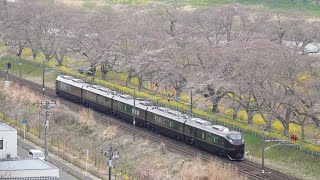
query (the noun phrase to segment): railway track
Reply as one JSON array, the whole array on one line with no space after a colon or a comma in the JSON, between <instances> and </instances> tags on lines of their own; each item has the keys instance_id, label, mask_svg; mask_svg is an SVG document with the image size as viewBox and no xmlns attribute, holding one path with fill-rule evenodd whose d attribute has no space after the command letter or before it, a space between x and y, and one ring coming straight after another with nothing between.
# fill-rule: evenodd
<instances>
[{"instance_id":1,"label":"railway track","mask_svg":"<svg viewBox=\"0 0 320 180\"><path fill-rule=\"evenodd\" d=\"M240 174L250 179L290 180L299 179L271 169L269 168L265 168L264 176L262 176L261 169L261 165L247 160L239 162L232 162L228 159L210 154L199 149L186 144L182 142L177 144L177 141L158 134L158 133L147 130L143 128L137 127L135 132L136 136L138 136L149 139L152 141L160 143L165 143L165 146L172 150L180 153L190 157L198 157L206 161L217 161L221 162L221 166L231 166L237 169ZM43 93L42 85L23 79L13 75L9 75L9 80L17 83L23 86L27 87L31 90L40 95L44 95L51 100L55 100L59 97L57 97L54 89L46 88ZM99 112L95 112L94 115L96 120L102 123L106 123L110 125L115 125L129 133L133 133L132 125L106 115ZM65 105L72 110L79 112L83 106L63 99L59 98L61 104ZM0 70L0 77L6 77L6 73Z\"/></svg>"}]
</instances>

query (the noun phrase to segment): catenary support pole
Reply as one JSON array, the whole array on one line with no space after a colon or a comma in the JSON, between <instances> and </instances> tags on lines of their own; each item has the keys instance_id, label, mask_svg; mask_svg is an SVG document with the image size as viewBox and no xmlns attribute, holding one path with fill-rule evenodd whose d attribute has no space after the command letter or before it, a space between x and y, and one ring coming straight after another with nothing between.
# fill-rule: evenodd
<instances>
[{"instance_id":1,"label":"catenary support pole","mask_svg":"<svg viewBox=\"0 0 320 180\"><path fill-rule=\"evenodd\" d=\"M192 88L191 90L191 98L189 99L191 99L190 103L191 117L192 119L193 115L193 99Z\"/></svg>"},{"instance_id":2,"label":"catenary support pole","mask_svg":"<svg viewBox=\"0 0 320 180\"><path fill-rule=\"evenodd\" d=\"M44 123L45 130L44 134L45 136L44 140L45 148L45 161L49 160L48 159L48 136L47 138L48 132L48 127L49 123L48 120L47 116L48 118L48 114L49 102L47 101L45 101L45 106L44 117L44 121L45 125Z\"/></svg>"},{"instance_id":3,"label":"catenary support pole","mask_svg":"<svg viewBox=\"0 0 320 180\"><path fill-rule=\"evenodd\" d=\"M135 112L136 114L135 109L135 102L136 96L135 98L136 94L135 96L135 90L134 88L133 102L133 113L132 111L133 115L133 139L135 142Z\"/></svg>"},{"instance_id":4,"label":"catenary support pole","mask_svg":"<svg viewBox=\"0 0 320 180\"><path fill-rule=\"evenodd\" d=\"M265 137L264 130L262 133L262 179L264 179L264 175L265 171L264 166L264 154L265 148L264 150Z\"/></svg>"},{"instance_id":5,"label":"catenary support pole","mask_svg":"<svg viewBox=\"0 0 320 180\"><path fill-rule=\"evenodd\" d=\"M44 97L45 86L44 82L45 84L44 76L45 78L45 60L43 60L43 66L42 64L43 68L43 72L42 83L42 94Z\"/></svg>"},{"instance_id":6,"label":"catenary support pole","mask_svg":"<svg viewBox=\"0 0 320 180\"><path fill-rule=\"evenodd\" d=\"M112 157L113 155L112 148L110 145L109 156L109 180L111 180L112 170Z\"/></svg>"}]
</instances>

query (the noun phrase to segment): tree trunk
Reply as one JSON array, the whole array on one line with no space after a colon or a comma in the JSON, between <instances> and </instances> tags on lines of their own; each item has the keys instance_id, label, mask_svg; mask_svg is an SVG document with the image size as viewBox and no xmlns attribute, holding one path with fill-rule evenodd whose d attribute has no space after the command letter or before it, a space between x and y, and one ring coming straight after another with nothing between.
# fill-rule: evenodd
<instances>
[{"instance_id":1,"label":"tree trunk","mask_svg":"<svg viewBox=\"0 0 320 180\"><path fill-rule=\"evenodd\" d=\"M248 113L248 124L253 124L252 120L253 122L253 113L249 112Z\"/></svg>"},{"instance_id":2,"label":"tree trunk","mask_svg":"<svg viewBox=\"0 0 320 180\"><path fill-rule=\"evenodd\" d=\"M132 71L131 67L128 71L128 74L126 82L126 86L127 88L131 80L132 76Z\"/></svg>"},{"instance_id":3,"label":"tree trunk","mask_svg":"<svg viewBox=\"0 0 320 180\"><path fill-rule=\"evenodd\" d=\"M305 128L303 124L303 123L300 124L301 128L301 140L303 141L305 138Z\"/></svg>"},{"instance_id":4,"label":"tree trunk","mask_svg":"<svg viewBox=\"0 0 320 180\"><path fill-rule=\"evenodd\" d=\"M218 105L215 101L215 103L212 103L212 108L213 106L212 111L212 112L217 113L219 113Z\"/></svg>"},{"instance_id":5,"label":"tree trunk","mask_svg":"<svg viewBox=\"0 0 320 180\"><path fill-rule=\"evenodd\" d=\"M64 55L59 56L61 57L57 56L55 56L55 57L57 61L58 65L62 65L62 63L64 59Z\"/></svg>"},{"instance_id":6,"label":"tree trunk","mask_svg":"<svg viewBox=\"0 0 320 180\"><path fill-rule=\"evenodd\" d=\"M180 96L182 92L181 88L176 88L176 97L180 97Z\"/></svg>"},{"instance_id":7,"label":"tree trunk","mask_svg":"<svg viewBox=\"0 0 320 180\"><path fill-rule=\"evenodd\" d=\"M237 116L238 112L238 107L234 107L236 108L233 108L233 119L238 119L238 114Z\"/></svg>"},{"instance_id":8,"label":"tree trunk","mask_svg":"<svg viewBox=\"0 0 320 180\"><path fill-rule=\"evenodd\" d=\"M37 55L37 53L33 48L32 51L33 60L36 61Z\"/></svg>"},{"instance_id":9,"label":"tree trunk","mask_svg":"<svg viewBox=\"0 0 320 180\"><path fill-rule=\"evenodd\" d=\"M103 80L106 80L107 74L108 71L105 63L101 64L101 76Z\"/></svg>"},{"instance_id":10,"label":"tree trunk","mask_svg":"<svg viewBox=\"0 0 320 180\"><path fill-rule=\"evenodd\" d=\"M50 59L50 55L49 54L45 54L45 59L47 63Z\"/></svg>"},{"instance_id":11,"label":"tree trunk","mask_svg":"<svg viewBox=\"0 0 320 180\"><path fill-rule=\"evenodd\" d=\"M284 127L284 133L282 133L286 136L290 135L288 134L289 132L289 124L285 123L282 122L282 123Z\"/></svg>"},{"instance_id":12,"label":"tree trunk","mask_svg":"<svg viewBox=\"0 0 320 180\"><path fill-rule=\"evenodd\" d=\"M138 86L138 90L140 90L142 88L143 82L143 78L142 77L138 77L138 82L139 82Z\"/></svg>"}]
</instances>

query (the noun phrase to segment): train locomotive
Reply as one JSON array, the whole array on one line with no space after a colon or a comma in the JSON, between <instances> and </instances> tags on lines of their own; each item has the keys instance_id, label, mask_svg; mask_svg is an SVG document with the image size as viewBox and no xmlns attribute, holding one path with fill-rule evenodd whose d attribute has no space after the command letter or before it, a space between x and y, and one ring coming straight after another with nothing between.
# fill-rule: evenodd
<instances>
[{"instance_id":1,"label":"train locomotive","mask_svg":"<svg viewBox=\"0 0 320 180\"><path fill-rule=\"evenodd\" d=\"M196 146L209 152L225 156L232 160L244 160L244 139L240 132L232 131L225 127L220 125L214 125L210 122L199 118L191 118L180 112L167 108L155 106L151 102L143 100L135 100L135 105L132 96L124 94L120 94L107 88L97 85L91 85L84 82L80 79L76 79L71 76L61 76L56 77L56 94L61 97L84 105L104 113L109 114L126 121L132 123L133 119L133 112L135 115L135 121L136 125L148 128L170 137L186 142L189 144Z\"/></svg>"}]
</instances>

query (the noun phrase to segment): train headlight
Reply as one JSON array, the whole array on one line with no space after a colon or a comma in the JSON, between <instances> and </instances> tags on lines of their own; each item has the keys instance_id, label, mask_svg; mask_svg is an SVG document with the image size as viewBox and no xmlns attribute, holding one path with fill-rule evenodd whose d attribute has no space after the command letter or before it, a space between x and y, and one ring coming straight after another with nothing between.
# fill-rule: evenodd
<instances>
[{"instance_id":1,"label":"train headlight","mask_svg":"<svg viewBox=\"0 0 320 180\"><path fill-rule=\"evenodd\" d=\"M244 143L244 139L242 139L242 143Z\"/></svg>"},{"instance_id":2,"label":"train headlight","mask_svg":"<svg viewBox=\"0 0 320 180\"><path fill-rule=\"evenodd\" d=\"M229 139L230 142L233 143L232 139Z\"/></svg>"}]
</instances>

